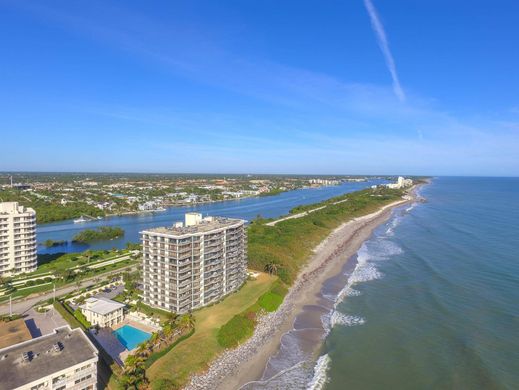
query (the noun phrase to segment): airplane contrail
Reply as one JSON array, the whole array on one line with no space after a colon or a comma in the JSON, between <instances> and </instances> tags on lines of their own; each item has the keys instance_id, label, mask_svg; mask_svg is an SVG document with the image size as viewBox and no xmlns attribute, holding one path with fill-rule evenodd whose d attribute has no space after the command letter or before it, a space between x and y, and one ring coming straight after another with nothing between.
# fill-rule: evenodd
<instances>
[{"instance_id":1,"label":"airplane contrail","mask_svg":"<svg viewBox=\"0 0 519 390\"><path fill-rule=\"evenodd\" d=\"M371 0L364 0L364 4L369 15L372 27L376 35L379 46L384 56L387 66L392 78L393 84L393 90L395 94L401 101L405 101L405 94L401 86L392 54L389 48L389 45L384 28L380 20L377 12Z\"/></svg>"}]
</instances>

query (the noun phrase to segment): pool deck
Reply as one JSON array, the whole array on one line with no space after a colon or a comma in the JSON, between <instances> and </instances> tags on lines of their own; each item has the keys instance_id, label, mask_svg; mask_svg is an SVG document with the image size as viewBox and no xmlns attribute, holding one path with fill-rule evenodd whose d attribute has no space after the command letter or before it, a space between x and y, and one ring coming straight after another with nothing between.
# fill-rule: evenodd
<instances>
[{"instance_id":1,"label":"pool deck","mask_svg":"<svg viewBox=\"0 0 519 390\"><path fill-rule=\"evenodd\" d=\"M126 325L129 325L133 327L148 333L152 333L159 330L148 325L140 323L135 321L129 320L125 318L123 321L117 324L112 327L113 330L116 330Z\"/></svg>"},{"instance_id":2,"label":"pool deck","mask_svg":"<svg viewBox=\"0 0 519 390\"><path fill-rule=\"evenodd\" d=\"M92 333L96 339L107 353L122 367L126 358L136 350L136 348L130 351L126 349L112 332L123 327L123 326L128 325L150 334L158 330L150 326L126 319L121 322L122 323L117 324L111 328L103 328L99 330L98 334Z\"/></svg>"}]
</instances>

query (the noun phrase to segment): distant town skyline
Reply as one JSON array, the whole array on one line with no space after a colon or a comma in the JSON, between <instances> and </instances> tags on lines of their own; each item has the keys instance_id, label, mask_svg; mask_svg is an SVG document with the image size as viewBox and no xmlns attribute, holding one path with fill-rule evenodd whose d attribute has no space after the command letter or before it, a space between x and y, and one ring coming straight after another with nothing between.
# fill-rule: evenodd
<instances>
[{"instance_id":1,"label":"distant town skyline","mask_svg":"<svg viewBox=\"0 0 519 390\"><path fill-rule=\"evenodd\" d=\"M519 26L515 21L519 3L501 0L491 5L480 0L470 3L445 1L417 4L408 0L387 3L375 0L316 2L165 2L146 4L91 1L85 4L61 1L52 2L0 0L3 56L0 62L1 143L0 166L1 171L178 173L424 175L518 176L519 172L519 79L515 78L519 55L513 48L519 36Z\"/></svg>"}]
</instances>

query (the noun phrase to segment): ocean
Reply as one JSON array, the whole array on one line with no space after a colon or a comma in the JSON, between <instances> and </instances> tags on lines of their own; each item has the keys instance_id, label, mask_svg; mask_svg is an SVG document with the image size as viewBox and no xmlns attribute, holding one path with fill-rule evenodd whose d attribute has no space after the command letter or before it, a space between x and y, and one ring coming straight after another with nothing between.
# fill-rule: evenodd
<instances>
[{"instance_id":1,"label":"ocean","mask_svg":"<svg viewBox=\"0 0 519 390\"><path fill-rule=\"evenodd\" d=\"M270 359L261 382L250 384L243 388L258 389L513 389L519 388L519 178L434 178L432 183L421 188L420 193L428 201L395 209L388 222L380 226L352 259L346 263L341 274L326 281L321 291L321 303L304 309L295 321L293 330L283 336L281 351ZM317 360L310 347L317 339L322 345Z\"/></svg>"}]
</instances>

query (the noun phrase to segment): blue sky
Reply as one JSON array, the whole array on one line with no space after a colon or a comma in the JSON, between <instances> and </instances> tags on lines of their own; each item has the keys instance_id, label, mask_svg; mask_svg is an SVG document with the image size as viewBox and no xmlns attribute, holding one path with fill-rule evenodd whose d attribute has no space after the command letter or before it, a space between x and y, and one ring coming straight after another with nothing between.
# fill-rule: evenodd
<instances>
[{"instance_id":1,"label":"blue sky","mask_svg":"<svg viewBox=\"0 0 519 390\"><path fill-rule=\"evenodd\" d=\"M437 1L402 0L306 1L151 1L0 1L0 129L1 137L0 170L267 173L480 175L519 175L519 49L519 3L515 1Z\"/></svg>"}]
</instances>

